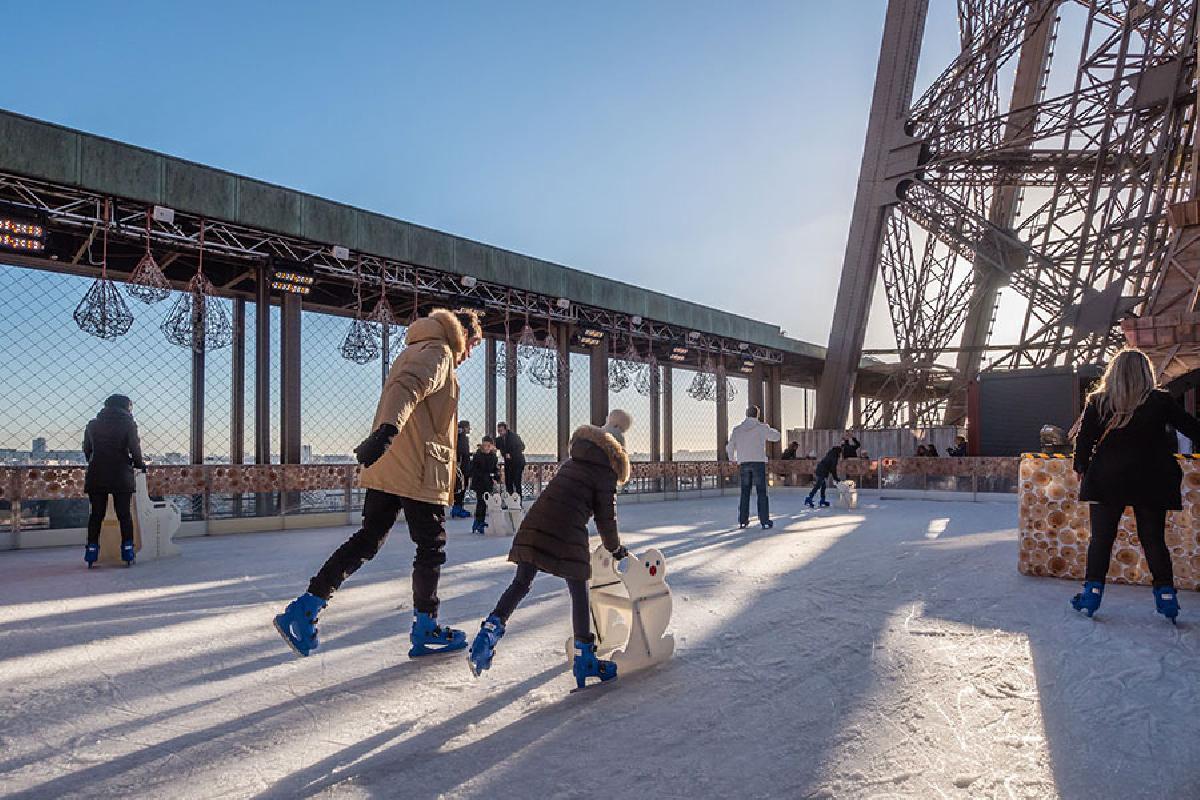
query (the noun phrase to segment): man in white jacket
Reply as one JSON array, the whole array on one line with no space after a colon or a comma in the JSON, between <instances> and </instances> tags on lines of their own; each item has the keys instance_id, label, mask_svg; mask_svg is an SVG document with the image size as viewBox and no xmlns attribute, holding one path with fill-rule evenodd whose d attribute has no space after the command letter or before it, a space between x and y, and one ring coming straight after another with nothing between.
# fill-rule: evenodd
<instances>
[{"instance_id":1,"label":"man in white jacket","mask_svg":"<svg viewBox=\"0 0 1200 800\"><path fill-rule=\"evenodd\" d=\"M780 442L781 432L760 421L760 409L756 406L749 406L746 412L746 418L732 430L726 448L729 459L739 463L740 497L738 521L740 528L746 528L749 522L749 500L752 486L756 486L758 517L764 530L774 526L769 517L769 504L766 479L766 442Z\"/></svg>"}]
</instances>

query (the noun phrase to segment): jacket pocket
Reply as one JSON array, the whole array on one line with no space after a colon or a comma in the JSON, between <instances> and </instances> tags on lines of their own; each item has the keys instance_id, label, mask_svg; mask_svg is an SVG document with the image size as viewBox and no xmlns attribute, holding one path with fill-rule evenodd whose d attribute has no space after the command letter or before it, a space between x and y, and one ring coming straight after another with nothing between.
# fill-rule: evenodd
<instances>
[{"instance_id":1,"label":"jacket pocket","mask_svg":"<svg viewBox=\"0 0 1200 800\"><path fill-rule=\"evenodd\" d=\"M425 449L423 480L423 488L439 491L449 491L451 482L451 463L452 451L450 447L433 442L426 442Z\"/></svg>"}]
</instances>

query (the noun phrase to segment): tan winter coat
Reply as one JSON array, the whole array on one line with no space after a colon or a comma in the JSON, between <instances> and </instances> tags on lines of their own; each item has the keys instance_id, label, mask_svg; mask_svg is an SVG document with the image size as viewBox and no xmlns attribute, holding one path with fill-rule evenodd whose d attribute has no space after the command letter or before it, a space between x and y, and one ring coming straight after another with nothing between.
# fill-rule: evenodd
<instances>
[{"instance_id":1,"label":"tan winter coat","mask_svg":"<svg viewBox=\"0 0 1200 800\"><path fill-rule=\"evenodd\" d=\"M457 413L459 389L455 371L457 358L466 350L467 342L465 330L452 313L438 308L412 324L407 330L407 346L393 362L378 405L372 430L385 423L395 424L399 431L385 453L377 462L361 471L360 486L424 502L447 505L452 491L457 439Z\"/></svg>"}]
</instances>

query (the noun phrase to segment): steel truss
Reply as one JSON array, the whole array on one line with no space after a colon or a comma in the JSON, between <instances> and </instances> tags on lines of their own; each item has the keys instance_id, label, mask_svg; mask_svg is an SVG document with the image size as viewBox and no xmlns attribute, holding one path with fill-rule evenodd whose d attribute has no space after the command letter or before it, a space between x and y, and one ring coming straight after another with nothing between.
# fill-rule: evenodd
<instances>
[{"instance_id":1,"label":"steel truss","mask_svg":"<svg viewBox=\"0 0 1200 800\"><path fill-rule=\"evenodd\" d=\"M876 263L889 307L898 363L884 393L866 403L864 423L880 424L901 403L911 409L903 424L962 424L967 384L982 370L1078 365L1102 360L1122 342L1116 315L1143 302L1160 282L1169 236L1165 212L1188 191L1194 118L1196 0L1073 2L1062 0L958 0L960 53L909 109L893 150L895 196L887 209ZM1063 19L1069 20L1081 46L1070 91L1047 97L1047 85ZM1002 290L1021 315L1018 346L988 348ZM1126 301L1098 322L1087 301L1116 283ZM994 349L990 364L981 358Z\"/></svg>"},{"instance_id":2,"label":"steel truss","mask_svg":"<svg viewBox=\"0 0 1200 800\"><path fill-rule=\"evenodd\" d=\"M465 285L463 276L352 250L346 259L335 258L330 245L206 218L204 232L205 271L215 256L234 267L217 286L218 293L245 294L238 285L255 281L261 268L274 258L302 264L324 283L344 289L333 307L327 299L322 304L335 313L354 313L354 284L361 278L364 291L363 302L368 307L382 292L393 298L396 294L465 304L503 314L513 327L507 334L515 337L527 318L535 325L552 322L599 329L609 336L632 337L654 345L662 361L673 347L686 347L689 353L683 365L700 366L702 354L717 354L764 364L782 364L783 352L759 345L733 341L656 320L640 319L623 313L573 302L563 309L556 298L481 280ZM38 215L53 235L55 230L72 232L82 241L69 266L100 267L90 250L105 225L102 210L105 199L111 200L113 212L108 232L110 240L143 249L149 231L151 247L172 253L159 259L164 267L186 254L193 255L199 251L201 217L176 210L170 223L153 219L152 207L77 189L0 173L0 202ZM399 308L400 322L409 311Z\"/></svg>"}]
</instances>

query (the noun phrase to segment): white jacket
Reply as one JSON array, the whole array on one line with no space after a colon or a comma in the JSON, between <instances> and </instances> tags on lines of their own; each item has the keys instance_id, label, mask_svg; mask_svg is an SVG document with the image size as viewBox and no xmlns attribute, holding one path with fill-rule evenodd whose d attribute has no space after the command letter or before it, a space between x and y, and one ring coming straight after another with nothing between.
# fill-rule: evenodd
<instances>
[{"instance_id":1,"label":"white jacket","mask_svg":"<svg viewBox=\"0 0 1200 800\"><path fill-rule=\"evenodd\" d=\"M729 459L741 463L767 462L766 442L780 442L781 436L779 431L752 417L747 417L732 430L726 448Z\"/></svg>"}]
</instances>

